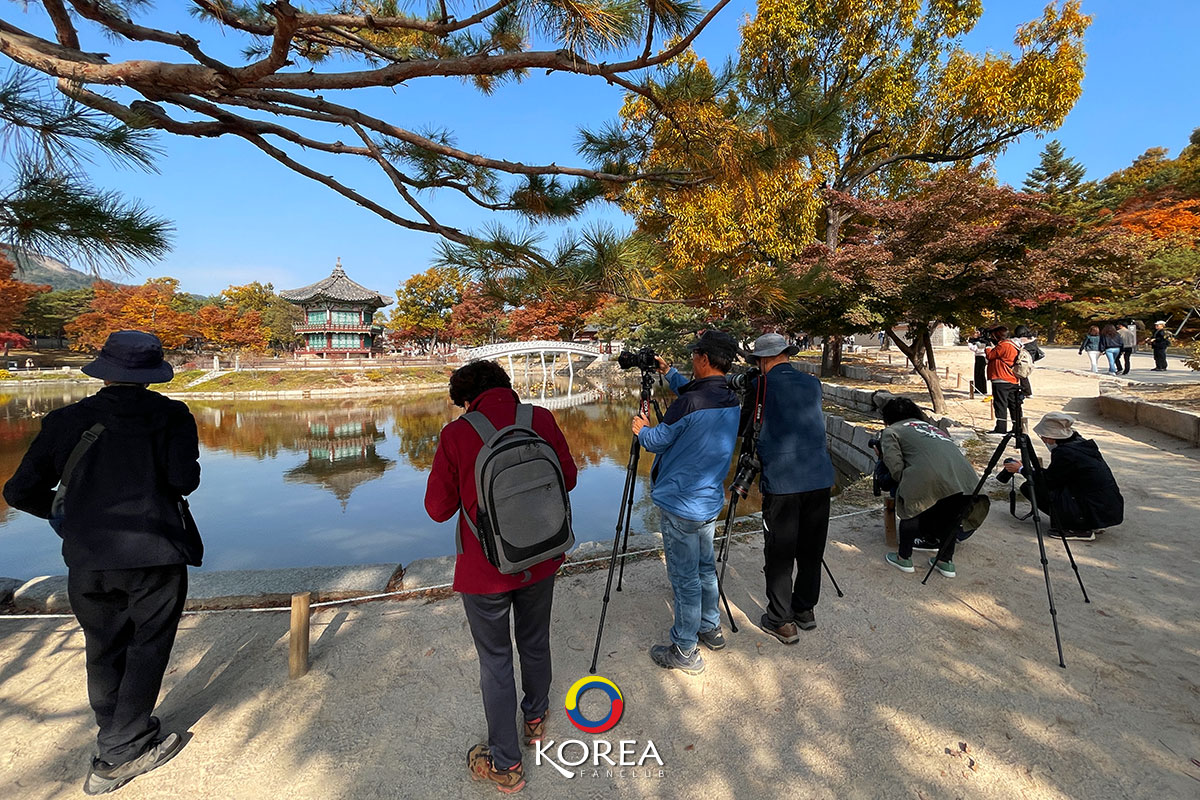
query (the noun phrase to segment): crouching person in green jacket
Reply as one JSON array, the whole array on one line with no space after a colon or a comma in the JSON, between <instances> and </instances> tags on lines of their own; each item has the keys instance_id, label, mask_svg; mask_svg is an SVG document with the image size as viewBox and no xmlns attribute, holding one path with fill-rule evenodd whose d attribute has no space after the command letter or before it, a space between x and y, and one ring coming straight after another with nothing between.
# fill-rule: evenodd
<instances>
[{"instance_id":1,"label":"crouching person in green jacket","mask_svg":"<svg viewBox=\"0 0 1200 800\"><path fill-rule=\"evenodd\" d=\"M979 479L977 473L947 433L927 421L918 406L908 398L893 398L884 405L880 413L887 426L879 436L882 461L898 485L896 493L896 511L901 521L912 520L917 524L901 525L899 529L899 551L886 554L887 562L903 572L915 572L912 556L915 537L944 544L940 552L929 560L944 577L955 577L956 571L953 558L957 535L964 530L975 531L987 515L989 504L988 497L972 495Z\"/></svg>"}]
</instances>

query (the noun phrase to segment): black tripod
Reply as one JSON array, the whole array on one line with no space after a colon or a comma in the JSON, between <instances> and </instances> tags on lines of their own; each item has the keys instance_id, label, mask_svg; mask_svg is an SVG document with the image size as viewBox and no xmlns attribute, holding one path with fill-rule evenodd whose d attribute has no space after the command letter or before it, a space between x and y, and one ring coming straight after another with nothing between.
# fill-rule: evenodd
<instances>
[{"instance_id":1,"label":"black tripod","mask_svg":"<svg viewBox=\"0 0 1200 800\"><path fill-rule=\"evenodd\" d=\"M1040 467L1029 436L1024 431L1024 421L1021 397L1018 393L1013 411L1013 430L1005 434L992 455L971 497L979 496L986 481L1010 443L1015 442L1022 464L1030 469L1028 483L1030 490L1029 497L1032 507L1028 515L1017 519L1032 517L1037 538L1060 667L1066 668L1052 590L1042 524L1037 502L1037 486ZM957 534L958 525L952 527L949 533L943 541L922 583L928 580L938 561L943 560L943 554ZM1085 603L1091 603L1077 566L1065 537L1062 538L1063 544L1082 591ZM1010 508L1015 518L1015 494L1010 499ZM968 505L960 517L966 514ZM1015 488L1010 487L1010 492L1015 492Z\"/></svg>"},{"instance_id":2,"label":"black tripod","mask_svg":"<svg viewBox=\"0 0 1200 800\"><path fill-rule=\"evenodd\" d=\"M619 556L620 566L616 590L621 592L633 507L634 494L637 480L637 471L641 449L638 437L633 435L614 539L603 602L590 670L592 674L596 673L599 652L607 609L610 599L614 573ZM654 372L643 367L641 374L641 387L639 413L648 418L652 406L659 423L662 418L661 410L652 396Z\"/></svg>"},{"instance_id":3,"label":"black tripod","mask_svg":"<svg viewBox=\"0 0 1200 800\"><path fill-rule=\"evenodd\" d=\"M718 576L718 588L721 599L724 603L732 632L738 632L723 587L737 504L740 498L746 497L762 467L757 455L757 447L762 425L765 397L766 377L755 368L745 375L752 377L745 379L747 383L755 374L759 375L753 416L749 433L744 437L737 463L738 467L735 477L729 488L729 500L726 510L724 527L721 536L721 544L717 559L722 564ZM845 597L823 557L822 564L839 597Z\"/></svg>"}]
</instances>

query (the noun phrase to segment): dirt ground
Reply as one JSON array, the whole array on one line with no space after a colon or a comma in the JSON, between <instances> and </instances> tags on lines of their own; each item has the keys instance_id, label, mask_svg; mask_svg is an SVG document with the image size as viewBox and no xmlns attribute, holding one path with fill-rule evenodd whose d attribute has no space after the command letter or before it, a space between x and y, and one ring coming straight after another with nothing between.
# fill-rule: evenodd
<instances>
[{"instance_id":1,"label":"dirt ground","mask_svg":"<svg viewBox=\"0 0 1200 800\"><path fill-rule=\"evenodd\" d=\"M1126 497L1126 522L1091 542L1071 546L1092 603L1085 603L1060 541L1046 543L1066 669L1059 668L1038 547L1032 528L996 504L982 530L959 548L955 580L902 574L885 563L880 515L873 513L833 520L826 560L846 596L838 598L826 580L814 630L788 648L754 628L764 606L760 549L751 542L733 550L726 584L739 630L722 653L705 653L708 671L694 679L654 667L645 653L670 627L669 589L661 560L632 563L622 593L613 593L598 670L625 694L625 717L605 738L653 741L664 766L609 776L604 768L568 779L528 756L526 798L1191 798L1200 796L1200 571L1195 521L1200 515L1200 451L1171 438L1095 415L1095 379L1038 372L1029 416L1060 408L1078 414L1080 431L1098 441ZM313 618L312 672L298 681L287 681L287 616L243 612L185 617L158 711L169 728L189 731L189 744L172 763L119 791L125 798L488 798L495 790L469 782L464 755L484 734L475 655L458 600L385 602L321 610ZM83 641L73 620L0 619L0 796L36 800L78 796L95 731L85 699ZM567 724L561 703L570 684L587 674L604 587L604 571L561 578L552 622L555 670L548 738L592 740ZM986 406L954 395L952 415L991 427Z\"/></svg>"},{"instance_id":2,"label":"dirt ground","mask_svg":"<svg viewBox=\"0 0 1200 800\"><path fill-rule=\"evenodd\" d=\"M1179 386L1147 386L1143 385L1127 387L1124 392L1135 395L1150 402L1161 403L1192 411L1200 411L1200 384Z\"/></svg>"}]
</instances>

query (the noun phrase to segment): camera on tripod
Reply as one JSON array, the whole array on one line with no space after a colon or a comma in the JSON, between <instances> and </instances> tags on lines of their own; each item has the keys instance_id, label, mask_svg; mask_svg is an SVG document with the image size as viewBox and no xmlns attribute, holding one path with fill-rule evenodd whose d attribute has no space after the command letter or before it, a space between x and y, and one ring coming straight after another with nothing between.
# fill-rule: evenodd
<instances>
[{"instance_id":1,"label":"camera on tripod","mask_svg":"<svg viewBox=\"0 0 1200 800\"><path fill-rule=\"evenodd\" d=\"M646 347L633 352L624 350L619 353L617 360L621 369L626 370L638 368L644 371L657 371L658 365L657 355L652 348Z\"/></svg>"},{"instance_id":2,"label":"camera on tripod","mask_svg":"<svg viewBox=\"0 0 1200 800\"><path fill-rule=\"evenodd\" d=\"M736 392L743 393L747 391L751 383L761 374L761 370L757 367L753 367L743 372L732 372L726 374L726 382L728 387Z\"/></svg>"},{"instance_id":3,"label":"camera on tripod","mask_svg":"<svg viewBox=\"0 0 1200 800\"><path fill-rule=\"evenodd\" d=\"M754 480L761 469L761 462L754 454L743 452L738 461L738 468L730 488L731 492L736 492L739 497L745 498L748 494L753 485Z\"/></svg>"},{"instance_id":4,"label":"camera on tripod","mask_svg":"<svg viewBox=\"0 0 1200 800\"><path fill-rule=\"evenodd\" d=\"M1007 483L1011 481L1015 474L1005 469L1001 469L996 475L996 480L1002 483ZM1010 458L1005 458L1003 464L1006 465L1010 463L1016 463L1018 459Z\"/></svg>"}]
</instances>

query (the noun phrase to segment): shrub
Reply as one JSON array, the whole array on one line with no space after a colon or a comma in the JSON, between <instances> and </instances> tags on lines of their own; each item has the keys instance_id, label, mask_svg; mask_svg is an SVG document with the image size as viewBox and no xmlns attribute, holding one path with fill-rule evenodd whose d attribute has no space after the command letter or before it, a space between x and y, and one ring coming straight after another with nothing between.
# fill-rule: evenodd
<instances>
[{"instance_id":1,"label":"shrub","mask_svg":"<svg viewBox=\"0 0 1200 800\"><path fill-rule=\"evenodd\" d=\"M17 376L5 369L0 369L0 381L7 380L14 380Z\"/></svg>"},{"instance_id":2,"label":"shrub","mask_svg":"<svg viewBox=\"0 0 1200 800\"><path fill-rule=\"evenodd\" d=\"M277 372L268 375L266 381L268 385L275 386L279 385L283 380L282 376Z\"/></svg>"}]
</instances>

